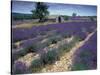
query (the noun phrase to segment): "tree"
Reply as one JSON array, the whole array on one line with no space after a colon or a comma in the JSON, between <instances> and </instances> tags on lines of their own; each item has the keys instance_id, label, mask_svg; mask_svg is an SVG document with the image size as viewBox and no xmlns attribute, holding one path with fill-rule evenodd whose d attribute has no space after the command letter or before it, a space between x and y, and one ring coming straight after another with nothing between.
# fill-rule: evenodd
<instances>
[{"instance_id":1,"label":"tree","mask_svg":"<svg viewBox=\"0 0 100 75\"><path fill-rule=\"evenodd\" d=\"M94 17L92 16L90 16L90 20L93 21L94 21Z\"/></svg>"},{"instance_id":2,"label":"tree","mask_svg":"<svg viewBox=\"0 0 100 75\"><path fill-rule=\"evenodd\" d=\"M74 17L78 14L75 13L73 13L72 16Z\"/></svg>"},{"instance_id":3,"label":"tree","mask_svg":"<svg viewBox=\"0 0 100 75\"><path fill-rule=\"evenodd\" d=\"M49 16L49 13L47 9L48 9L48 7L45 3L41 2L37 2L35 8L35 10L32 10L33 17L38 18L40 23L41 22L43 22L46 18L48 14Z\"/></svg>"}]
</instances>

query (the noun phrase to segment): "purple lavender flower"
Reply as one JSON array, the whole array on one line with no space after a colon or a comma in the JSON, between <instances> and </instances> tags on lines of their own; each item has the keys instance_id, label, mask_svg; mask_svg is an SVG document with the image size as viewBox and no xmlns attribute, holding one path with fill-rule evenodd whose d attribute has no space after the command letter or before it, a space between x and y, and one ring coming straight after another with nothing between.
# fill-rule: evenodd
<instances>
[{"instance_id":1,"label":"purple lavender flower","mask_svg":"<svg viewBox=\"0 0 100 75\"><path fill-rule=\"evenodd\" d=\"M22 61L18 61L14 63L16 64L13 65L13 73L16 74L23 74L28 73L28 68L25 63L21 62Z\"/></svg>"}]
</instances>

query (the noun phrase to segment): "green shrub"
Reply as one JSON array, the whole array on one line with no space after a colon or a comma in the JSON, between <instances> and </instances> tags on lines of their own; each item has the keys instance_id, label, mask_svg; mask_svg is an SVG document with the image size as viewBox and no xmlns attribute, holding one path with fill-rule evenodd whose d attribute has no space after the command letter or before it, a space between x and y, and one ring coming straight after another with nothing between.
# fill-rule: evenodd
<instances>
[{"instance_id":1,"label":"green shrub","mask_svg":"<svg viewBox=\"0 0 100 75\"><path fill-rule=\"evenodd\" d=\"M93 21L94 21L94 17L90 17L90 20Z\"/></svg>"},{"instance_id":2,"label":"green shrub","mask_svg":"<svg viewBox=\"0 0 100 75\"><path fill-rule=\"evenodd\" d=\"M65 44L64 46L63 44L62 50L68 52L69 52L72 47L72 45L70 44Z\"/></svg>"},{"instance_id":3,"label":"green shrub","mask_svg":"<svg viewBox=\"0 0 100 75\"><path fill-rule=\"evenodd\" d=\"M13 62L19 58L27 54L28 53L32 52L36 52L35 46L33 45L34 46L30 46L23 49L21 49L18 51L13 52L12 55L12 62Z\"/></svg>"},{"instance_id":4,"label":"green shrub","mask_svg":"<svg viewBox=\"0 0 100 75\"><path fill-rule=\"evenodd\" d=\"M69 16L63 16L64 20L68 20L69 18Z\"/></svg>"},{"instance_id":5,"label":"green shrub","mask_svg":"<svg viewBox=\"0 0 100 75\"><path fill-rule=\"evenodd\" d=\"M59 59L59 52L56 50L53 50L49 51L41 56L41 60L42 59L44 64L51 64L55 62L55 61Z\"/></svg>"},{"instance_id":6,"label":"green shrub","mask_svg":"<svg viewBox=\"0 0 100 75\"><path fill-rule=\"evenodd\" d=\"M67 38L71 37L71 34L64 32L62 35L62 37Z\"/></svg>"},{"instance_id":7,"label":"green shrub","mask_svg":"<svg viewBox=\"0 0 100 75\"><path fill-rule=\"evenodd\" d=\"M74 41L76 42L84 40L84 39L79 36L75 36Z\"/></svg>"},{"instance_id":8,"label":"green shrub","mask_svg":"<svg viewBox=\"0 0 100 75\"><path fill-rule=\"evenodd\" d=\"M30 66L37 68L35 67L39 67L44 64L42 62L40 59L36 59L32 61L32 65Z\"/></svg>"},{"instance_id":9,"label":"green shrub","mask_svg":"<svg viewBox=\"0 0 100 75\"><path fill-rule=\"evenodd\" d=\"M72 49L71 48L75 46L75 44L80 40L78 38L74 38L70 43L64 43L64 44L59 46L60 55L65 54L63 53L68 52Z\"/></svg>"},{"instance_id":10,"label":"green shrub","mask_svg":"<svg viewBox=\"0 0 100 75\"><path fill-rule=\"evenodd\" d=\"M58 36L54 35L53 37L49 37L51 38L47 41L51 43L49 44L55 44L63 38L60 36Z\"/></svg>"},{"instance_id":11,"label":"green shrub","mask_svg":"<svg viewBox=\"0 0 100 75\"><path fill-rule=\"evenodd\" d=\"M24 50L26 49L21 49L21 50L13 52L12 55L12 62L13 62L19 58L27 54L28 53Z\"/></svg>"},{"instance_id":12,"label":"green shrub","mask_svg":"<svg viewBox=\"0 0 100 75\"><path fill-rule=\"evenodd\" d=\"M70 50L74 45L74 43L72 42L68 44L67 43L59 47L61 55L66 52L69 52Z\"/></svg>"},{"instance_id":13,"label":"green shrub","mask_svg":"<svg viewBox=\"0 0 100 75\"><path fill-rule=\"evenodd\" d=\"M40 59L36 59L32 61L31 66L32 72L37 72L42 68L43 64L42 60Z\"/></svg>"}]
</instances>

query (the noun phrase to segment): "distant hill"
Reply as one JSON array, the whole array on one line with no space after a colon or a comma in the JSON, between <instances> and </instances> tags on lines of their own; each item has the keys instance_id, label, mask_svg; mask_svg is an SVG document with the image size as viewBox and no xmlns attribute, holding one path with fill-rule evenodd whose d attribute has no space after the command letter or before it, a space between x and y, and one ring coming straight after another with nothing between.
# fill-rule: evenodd
<instances>
[{"instance_id":1,"label":"distant hill","mask_svg":"<svg viewBox=\"0 0 100 75\"><path fill-rule=\"evenodd\" d=\"M21 16L24 15L28 16L32 16L32 14L30 14L20 13L12 12L12 15L16 16L20 16L19 15Z\"/></svg>"},{"instance_id":2,"label":"distant hill","mask_svg":"<svg viewBox=\"0 0 100 75\"><path fill-rule=\"evenodd\" d=\"M32 19L32 14L30 14L18 13L12 12L11 15L12 15L12 19L15 20L19 20L28 19Z\"/></svg>"}]
</instances>

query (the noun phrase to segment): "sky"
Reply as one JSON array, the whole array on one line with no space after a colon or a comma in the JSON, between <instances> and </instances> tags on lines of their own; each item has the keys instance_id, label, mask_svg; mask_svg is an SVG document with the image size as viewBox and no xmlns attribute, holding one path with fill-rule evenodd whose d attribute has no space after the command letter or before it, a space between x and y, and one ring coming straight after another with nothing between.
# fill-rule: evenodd
<instances>
[{"instance_id":1,"label":"sky","mask_svg":"<svg viewBox=\"0 0 100 75\"><path fill-rule=\"evenodd\" d=\"M82 16L96 16L97 14L97 7L92 5L82 5L68 4L53 3L44 3L48 5L48 10L50 13L50 15L66 15L71 16L73 12L74 13L77 13L77 15ZM12 1L12 12L20 13L31 14L33 13L31 11L35 9L35 2L21 1Z\"/></svg>"}]
</instances>

